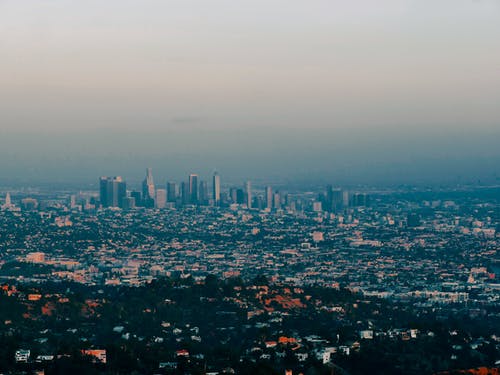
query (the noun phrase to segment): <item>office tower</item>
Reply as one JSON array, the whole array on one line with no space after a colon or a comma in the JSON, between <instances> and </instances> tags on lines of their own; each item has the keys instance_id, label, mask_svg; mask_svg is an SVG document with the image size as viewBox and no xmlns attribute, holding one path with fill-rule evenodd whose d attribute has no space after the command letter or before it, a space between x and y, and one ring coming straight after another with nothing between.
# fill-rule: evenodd
<instances>
[{"instance_id":1,"label":"office tower","mask_svg":"<svg viewBox=\"0 0 500 375\"><path fill-rule=\"evenodd\" d=\"M123 200L126 196L126 184L121 177L117 176L118 177L100 177L100 202L103 207L122 207Z\"/></svg>"},{"instance_id":2,"label":"office tower","mask_svg":"<svg viewBox=\"0 0 500 375\"><path fill-rule=\"evenodd\" d=\"M99 182L99 188L100 188L99 192L100 202L103 207L109 207L112 200L112 194L111 183L109 182L110 178L109 177L101 176Z\"/></svg>"},{"instance_id":3,"label":"office tower","mask_svg":"<svg viewBox=\"0 0 500 375\"><path fill-rule=\"evenodd\" d=\"M213 176L213 196L212 196L214 203L215 206L219 206L220 204L221 190L221 185L220 176L216 171Z\"/></svg>"},{"instance_id":4,"label":"office tower","mask_svg":"<svg viewBox=\"0 0 500 375\"><path fill-rule=\"evenodd\" d=\"M249 181L247 181L245 185L245 191L246 199L245 199L247 206L249 209L252 208L252 197L251 182Z\"/></svg>"},{"instance_id":5,"label":"office tower","mask_svg":"<svg viewBox=\"0 0 500 375\"><path fill-rule=\"evenodd\" d=\"M181 200L183 205L189 204L190 202L190 198L189 183L183 182L181 184Z\"/></svg>"},{"instance_id":6,"label":"office tower","mask_svg":"<svg viewBox=\"0 0 500 375\"><path fill-rule=\"evenodd\" d=\"M272 188L269 186L267 186L266 189L266 208L270 210L273 208L273 195Z\"/></svg>"},{"instance_id":7,"label":"office tower","mask_svg":"<svg viewBox=\"0 0 500 375\"><path fill-rule=\"evenodd\" d=\"M176 202L177 196L177 188L176 183L172 182L167 182L167 201L170 202Z\"/></svg>"},{"instance_id":8,"label":"office tower","mask_svg":"<svg viewBox=\"0 0 500 375\"><path fill-rule=\"evenodd\" d=\"M360 206L359 197L360 199L360 194L358 193L353 193L350 198L350 206L355 207Z\"/></svg>"},{"instance_id":9,"label":"office tower","mask_svg":"<svg viewBox=\"0 0 500 375\"><path fill-rule=\"evenodd\" d=\"M146 175L145 179L143 180L142 189L142 193L145 207L150 207L148 208L154 207L155 189L155 187L152 172L152 168L147 168Z\"/></svg>"},{"instance_id":10,"label":"office tower","mask_svg":"<svg viewBox=\"0 0 500 375\"><path fill-rule=\"evenodd\" d=\"M135 208L136 206L135 202L136 202L135 198L132 196L128 197L124 197L122 203L122 208L126 210Z\"/></svg>"},{"instance_id":11,"label":"office tower","mask_svg":"<svg viewBox=\"0 0 500 375\"><path fill-rule=\"evenodd\" d=\"M156 195L155 204L156 208L161 209L165 208L166 207L167 197L167 190L165 189L157 189L156 191Z\"/></svg>"},{"instance_id":12,"label":"office tower","mask_svg":"<svg viewBox=\"0 0 500 375\"><path fill-rule=\"evenodd\" d=\"M130 195L134 200L134 206L141 207L143 206L143 202L142 195L140 191L132 191Z\"/></svg>"},{"instance_id":13,"label":"office tower","mask_svg":"<svg viewBox=\"0 0 500 375\"><path fill-rule=\"evenodd\" d=\"M334 198L333 199L334 194L334 191L332 185L327 185L326 189L326 193L322 202L323 203L322 208L327 211L334 211L334 202L333 204Z\"/></svg>"},{"instance_id":14,"label":"office tower","mask_svg":"<svg viewBox=\"0 0 500 375\"><path fill-rule=\"evenodd\" d=\"M326 189L326 194L323 208L324 210L332 212L338 210L342 207L343 199L342 190L338 189L334 189L331 185L328 185Z\"/></svg>"},{"instance_id":15,"label":"office tower","mask_svg":"<svg viewBox=\"0 0 500 375\"><path fill-rule=\"evenodd\" d=\"M233 187L229 189L229 196L231 203L237 203L238 197L237 198L238 193L238 189Z\"/></svg>"},{"instance_id":16,"label":"office tower","mask_svg":"<svg viewBox=\"0 0 500 375\"><path fill-rule=\"evenodd\" d=\"M199 203L203 205L205 205L208 203L209 199L208 186L206 182L204 181L200 181L199 188Z\"/></svg>"},{"instance_id":17,"label":"office tower","mask_svg":"<svg viewBox=\"0 0 500 375\"><path fill-rule=\"evenodd\" d=\"M264 201L263 197L261 195L257 195L255 198L254 203L254 207L260 210L263 210L265 208Z\"/></svg>"},{"instance_id":18,"label":"office tower","mask_svg":"<svg viewBox=\"0 0 500 375\"><path fill-rule=\"evenodd\" d=\"M365 193L353 193L351 197L351 205L355 207L358 207L367 206L369 202L369 196Z\"/></svg>"},{"instance_id":19,"label":"office tower","mask_svg":"<svg viewBox=\"0 0 500 375\"><path fill-rule=\"evenodd\" d=\"M189 195L191 204L197 204L199 196L198 191L199 188L198 183L198 175L194 174L190 174L189 179Z\"/></svg>"},{"instance_id":20,"label":"office tower","mask_svg":"<svg viewBox=\"0 0 500 375\"><path fill-rule=\"evenodd\" d=\"M245 202L245 193L243 189L238 189L240 188L236 189L236 203L239 204L244 204Z\"/></svg>"},{"instance_id":21,"label":"office tower","mask_svg":"<svg viewBox=\"0 0 500 375\"><path fill-rule=\"evenodd\" d=\"M350 199L350 195L348 191L343 191L342 194L342 203L343 207L349 207Z\"/></svg>"},{"instance_id":22,"label":"office tower","mask_svg":"<svg viewBox=\"0 0 500 375\"><path fill-rule=\"evenodd\" d=\"M122 207L123 200L126 196L127 195L126 190L126 183L119 177L120 178L116 178L113 182L113 206L116 207Z\"/></svg>"},{"instance_id":23,"label":"office tower","mask_svg":"<svg viewBox=\"0 0 500 375\"><path fill-rule=\"evenodd\" d=\"M335 211L340 210L342 207L343 197L343 193L341 189L333 189L332 194L332 200L331 205L332 203L332 209Z\"/></svg>"},{"instance_id":24,"label":"office tower","mask_svg":"<svg viewBox=\"0 0 500 375\"><path fill-rule=\"evenodd\" d=\"M273 196L273 204L275 209L280 209L281 207L281 196L279 192L275 192Z\"/></svg>"}]
</instances>

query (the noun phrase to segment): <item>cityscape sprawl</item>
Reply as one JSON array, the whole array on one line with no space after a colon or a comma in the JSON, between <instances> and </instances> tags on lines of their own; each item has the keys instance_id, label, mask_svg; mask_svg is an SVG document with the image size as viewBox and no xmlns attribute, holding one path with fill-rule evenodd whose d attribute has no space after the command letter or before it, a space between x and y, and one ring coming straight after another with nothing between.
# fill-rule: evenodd
<instances>
[{"instance_id":1,"label":"cityscape sprawl","mask_svg":"<svg viewBox=\"0 0 500 375\"><path fill-rule=\"evenodd\" d=\"M285 373L331 373L435 373L452 369L480 367L477 371L494 371L500 363L500 296L499 221L500 187L472 186L427 189L407 187L346 189L330 185L306 191L254 184L248 181L240 186L226 186L218 173L214 173L209 184L194 173L185 182L156 184L149 167L141 187L130 191L123 177L101 177L96 190L74 192L42 189L4 189L0 217L0 276L3 283L0 306L9 306L0 313L1 342L9 348L0 362L8 371L44 371L61 374L64 359L89 359L87 373L119 373L123 361L129 364L125 373Z\"/></svg>"}]
</instances>

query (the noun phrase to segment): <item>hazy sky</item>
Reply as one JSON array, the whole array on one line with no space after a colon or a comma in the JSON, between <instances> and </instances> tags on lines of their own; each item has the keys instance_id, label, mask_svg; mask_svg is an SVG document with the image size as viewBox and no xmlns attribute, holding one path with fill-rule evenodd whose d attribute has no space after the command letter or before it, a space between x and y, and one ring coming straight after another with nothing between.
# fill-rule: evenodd
<instances>
[{"instance_id":1,"label":"hazy sky","mask_svg":"<svg viewBox=\"0 0 500 375\"><path fill-rule=\"evenodd\" d=\"M294 179L330 179L345 183L392 181L446 181L482 179L498 182L500 157L500 3L496 0L175 0L59 0L0 0L0 182L31 179L68 178L85 181L101 174L121 174L132 179L142 177L144 167L151 165L161 179L194 171L208 175L215 167L231 178Z\"/></svg>"}]
</instances>

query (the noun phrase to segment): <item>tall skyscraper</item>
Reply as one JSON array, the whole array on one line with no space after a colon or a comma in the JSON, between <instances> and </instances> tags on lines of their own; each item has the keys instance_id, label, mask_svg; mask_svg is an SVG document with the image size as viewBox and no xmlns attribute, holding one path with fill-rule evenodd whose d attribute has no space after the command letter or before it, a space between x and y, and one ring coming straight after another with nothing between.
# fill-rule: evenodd
<instances>
[{"instance_id":1,"label":"tall skyscraper","mask_svg":"<svg viewBox=\"0 0 500 375\"><path fill-rule=\"evenodd\" d=\"M343 194L342 190L340 189L334 189L332 193L332 206L334 210L339 210L342 208Z\"/></svg>"},{"instance_id":2,"label":"tall skyscraper","mask_svg":"<svg viewBox=\"0 0 500 375\"><path fill-rule=\"evenodd\" d=\"M198 179L198 175L194 174L190 174L189 179L189 192L190 200L191 204L197 204L198 202L199 196L198 189L199 191Z\"/></svg>"},{"instance_id":3,"label":"tall skyscraper","mask_svg":"<svg viewBox=\"0 0 500 375\"><path fill-rule=\"evenodd\" d=\"M231 203L237 203L238 201L238 189L234 187L231 187L229 190L229 196Z\"/></svg>"},{"instance_id":4,"label":"tall skyscraper","mask_svg":"<svg viewBox=\"0 0 500 375\"><path fill-rule=\"evenodd\" d=\"M266 208L270 210L273 208L273 200L274 196L273 195L272 188L269 186L267 186L266 189Z\"/></svg>"},{"instance_id":5,"label":"tall skyscraper","mask_svg":"<svg viewBox=\"0 0 500 375\"><path fill-rule=\"evenodd\" d=\"M328 185L326 191L326 195L324 204L323 209L324 209L331 212L338 210L342 207L343 196L342 195L342 190L338 189L334 189L331 185Z\"/></svg>"},{"instance_id":6,"label":"tall skyscraper","mask_svg":"<svg viewBox=\"0 0 500 375\"><path fill-rule=\"evenodd\" d=\"M108 186L109 180L110 178L105 176L101 176L99 181L100 195L99 193L100 202L103 207L109 207L109 203L112 199L111 194L112 196L112 191Z\"/></svg>"},{"instance_id":7,"label":"tall skyscraper","mask_svg":"<svg viewBox=\"0 0 500 375\"><path fill-rule=\"evenodd\" d=\"M130 197L134 199L134 206L141 207L143 206L143 202L142 195L140 191L132 191L130 195L132 196Z\"/></svg>"},{"instance_id":8,"label":"tall skyscraper","mask_svg":"<svg viewBox=\"0 0 500 375\"><path fill-rule=\"evenodd\" d=\"M343 207L349 207L350 203L350 193L347 191L343 191L342 194L342 203Z\"/></svg>"},{"instance_id":9,"label":"tall skyscraper","mask_svg":"<svg viewBox=\"0 0 500 375\"><path fill-rule=\"evenodd\" d=\"M350 204L350 205L355 207L362 206L367 206L369 201L369 196L365 193L354 193L351 195Z\"/></svg>"},{"instance_id":10,"label":"tall skyscraper","mask_svg":"<svg viewBox=\"0 0 500 375\"><path fill-rule=\"evenodd\" d=\"M126 184L120 176L112 177L106 177L104 176L100 178L100 202L103 207L122 207L124 199L126 196Z\"/></svg>"},{"instance_id":11,"label":"tall skyscraper","mask_svg":"<svg viewBox=\"0 0 500 375\"><path fill-rule=\"evenodd\" d=\"M176 202L177 196L177 186L175 182L167 182L167 201L170 202Z\"/></svg>"},{"instance_id":12,"label":"tall skyscraper","mask_svg":"<svg viewBox=\"0 0 500 375\"><path fill-rule=\"evenodd\" d=\"M216 171L213 176L213 196L212 196L214 203L215 206L219 206L220 204L221 190L221 183L220 176Z\"/></svg>"},{"instance_id":13,"label":"tall skyscraper","mask_svg":"<svg viewBox=\"0 0 500 375\"><path fill-rule=\"evenodd\" d=\"M162 209L166 207L167 197L167 190L165 189L157 189L156 192L155 207L159 209Z\"/></svg>"},{"instance_id":14,"label":"tall skyscraper","mask_svg":"<svg viewBox=\"0 0 500 375\"><path fill-rule=\"evenodd\" d=\"M208 187L206 182L204 181L200 181L199 186L199 203L203 205L206 205L208 202L209 198Z\"/></svg>"},{"instance_id":15,"label":"tall skyscraper","mask_svg":"<svg viewBox=\"0 0 500 375\"><path fill-rule=\"evenodd\" d=\"M247 181L245 185L245 193L246 197L245 198L247 206L249 209L252 208L252 195L251 182L249 181Z\"/></svg>"},{"instance_id":16,"label":"tall skyscraper","mask_svg":"<svg viewBox=\"0 0 500 375\"><path fill-rule=\"evenodd\" d=\"M281 209L281 194L277 191L273 196L273 202L274 208L278 210Z\"/></svg>"},{"instance_id":17,"label":"tall skyscraper","mask_svg":"<svg viewBox=\"0 0 500 375\"><path fill-rule=\"evenodd\" d=\"M189 183L183 181L181 184L181 196L182 204L184 204L185 205L190 203L190 198Z\"/></svg>"},{"instance_id":18,"label":"tall skyscraper","mask_svg":"<svg viewBox=\"0 0 500 375\"><path fill-rule=\"evenodd\" d=\"M236 203L239 204L244 204L245 202L245 191L243 189L239 188L237 188L236 191Z\"/></svg>"},{"instance_id":19,"label":"tall skyscraper","mask_svg":"<svg viewBox=\"0 0 500 375\"><path fill-rule=\"evenodd\" d=\"M152 168L147 168L145 180L144 178L142 186L143 194L143 198L145 207L154 207L155 191L155 187L152 172Z\"/></svg>"},{"instance_id":20,"label":"tall skyscraper","mask_svg":"<svg viewBox=\"0 0 500 375\"><path fill-rule=\"evenodd\" d=\"M324 209L328 211L332 211L333 209L333 189L332 185L327 185L326 190L326 194L324 198L323 205L323 209Z\"/></svg>"}]
</instances>

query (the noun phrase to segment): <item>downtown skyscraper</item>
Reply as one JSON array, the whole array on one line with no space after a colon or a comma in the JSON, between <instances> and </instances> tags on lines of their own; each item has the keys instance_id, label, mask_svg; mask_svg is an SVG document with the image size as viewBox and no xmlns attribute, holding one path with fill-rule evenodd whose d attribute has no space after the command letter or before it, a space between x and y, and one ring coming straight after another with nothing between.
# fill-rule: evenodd
<instances>
[{"instance_id":1,"label":"downtown skyscraper","mask_svg":"<svg viewBox=\"0 0 500 375\"><path fill-rule=\"evenodd\" d=\"M270 210L272 210L273 206L273 202L274 198L272 188L269 186L267 186L265 190L266 200L266 208Z\"/></svg>"},{"instance_id":2,"label":"downtown skyscraper","mask_svg":"<svg viewBox=\"0 0 500 375\"><path fill-rule=\"evenodd\" d=\"M146 172L146 176L142 184L143 201L145 207L154 207L155 193L155 187L152 172L152 168L147 168Z\"/></svg>"},{"instance_id":3,"label":"downtown skyscraper","mask_svg":"<svg viewBox=\"0 0 500 375\"><path fill-rule=\"evenodd\" d=\"M167 182L166 186L167 194L167 201L170 202L176 202L177 198L177 184L174 182Z\"/></svg>"},{"instance_id":4,"label":"downtown skyscraper","mask_svg":"<svg viewBox=\"0 0 500 375\"><path fill-rule=\"evenodd\" d=\"M213 191L212 193L213 203L216 207L220 205L221 193L221 181L220 176L216 171L213 176Z\"/></svg>"},{"instance_id":5,"label":"downtown skyscraper","mask_svg":"<svg viewBox=\"0 0 500 375\"><path fill-rule=\"evenodd\" d=\"M166 207L167 199L167 190L165 189L157 189L156 192L155 207L159 209L162 209Z\"/></svg>"},{"instance_id":6,"label":"downtown skyscraper","mask_svg":"<svg viewBox=\"0 0 500 375\"><path fill-rule=\"evenodd\" d=\"M247 206L249 209L252 208L252 193L251 182L249 181L247 181L245 185L245 199Z\"/></svg>"},{"instance_id":7,"label":"downtown skyscraper","mask_svg":"<svg viewBox=\"0 0 500 375\"><path fill-rule=\"evenodd\" d=\"M124 201L126 197L126 184L124 180L119 176L113 177L108 177L104 176L100 178L100 202L103 207L123 207Z\"/></svg>"},{"instance_id":8,"label":"downtown skyscraper","mask_svg":"<svg viewBox=\"0 0 500 375\"><path fill-rule=\"evenodd\" d=\"M190 174L189 179L189 193L190 203L195 205L198 204L199 194L198 175L196 174Z\"/></svg>"}]
</instances>

